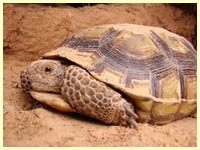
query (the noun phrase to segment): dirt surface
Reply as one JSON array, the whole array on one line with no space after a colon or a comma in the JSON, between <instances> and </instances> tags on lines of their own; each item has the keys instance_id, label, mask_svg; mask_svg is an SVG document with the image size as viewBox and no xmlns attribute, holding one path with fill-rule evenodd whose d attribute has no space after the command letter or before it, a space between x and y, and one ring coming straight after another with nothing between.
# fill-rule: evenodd
<instances>
[{"instance_id":1,"label":"dirt surface","mask_svg":"<svg viewBox=\"0 0 200 150\"><path fill-rule=\"evenodd\" d=\"M3 142L4 146L197 146L197 126L196 119L188 117L162 126L153 126L149 124L139 124L139 130L126 127L107 125L101 123L97 121L77 114L69 113L65 114L32 102L30 98L21 91L19 78L19 74L30 62L39 58L44 53L56 47L68 36L75 32L93 25L115 23L132 23L156 26L162 27L186 37L191 43L195 33L196 18L193 15L185 13L180 9L166 4L114 4L104 5L102 4L77 8L69 6L64 6L54 7L46 5L39 5L31 4L27 5L11 4L4 4L4 25L3 40L4 44L3 93L4 97L3 102L3 129L4 133L3 138Z\"/></svg>"}]
</instances>

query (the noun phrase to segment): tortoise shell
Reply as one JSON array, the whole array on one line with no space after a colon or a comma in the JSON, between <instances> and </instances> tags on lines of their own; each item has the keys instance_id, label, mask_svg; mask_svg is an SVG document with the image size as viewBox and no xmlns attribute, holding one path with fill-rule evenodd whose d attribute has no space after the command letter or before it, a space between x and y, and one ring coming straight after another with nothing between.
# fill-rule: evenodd
<instances>
[{"instance_id":1,"label":"tortoise shell","mask_svg":"<svg viewBox=\"0 0 200 150\"><path fill-rule=\"evenodd\" d=\"M134 103L141 122L148 122L152 117L157 124L164 124L176 119L181 118L195 112L197 107L196 103L197 95L197 77L196 72L197 60L196 52L192 45L183 37L180 36L161 28L129 24L118 24L116 25L104 25L92 27L81 31L71 36L64 41L59 48L43 55L44 58L66 58L71 61L84 68L93 76L97 79L120 91L130 99Z\"/></svg>"}]
</instances>

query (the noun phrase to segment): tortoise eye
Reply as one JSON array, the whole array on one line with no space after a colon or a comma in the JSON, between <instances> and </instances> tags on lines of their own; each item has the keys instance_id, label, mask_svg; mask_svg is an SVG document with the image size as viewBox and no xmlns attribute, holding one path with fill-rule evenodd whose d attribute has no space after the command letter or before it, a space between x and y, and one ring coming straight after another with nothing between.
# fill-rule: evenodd
<instances>
[{"instance_id":1,"label":"tortoise eye","mask_svg":"<svg viewBox=\"0 0 200 150\"><path fill-rule=\"evenodd\" d=\"M51 73L52 72L52 68L48 67L45 67L45 72L47 73Z\"/></svg>"}]
</instances>

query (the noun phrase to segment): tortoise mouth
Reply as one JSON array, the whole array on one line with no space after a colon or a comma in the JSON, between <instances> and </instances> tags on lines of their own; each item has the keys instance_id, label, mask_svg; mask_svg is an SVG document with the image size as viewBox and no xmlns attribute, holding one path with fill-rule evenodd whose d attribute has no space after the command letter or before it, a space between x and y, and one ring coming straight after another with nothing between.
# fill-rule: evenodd
<instances>
[{"instance_id":1,"label":"tortoise mouth","mask_svg":"<svg viewBox=\"0 0 200 150\"><path fill-rule=\"evenodd\" d=\"M21 85L22 88L25 93L29 93L31 89L31 85L30 80L29 78L26 70L22 71L21 71L20 75Z\"/></svg>"}]
</instances>

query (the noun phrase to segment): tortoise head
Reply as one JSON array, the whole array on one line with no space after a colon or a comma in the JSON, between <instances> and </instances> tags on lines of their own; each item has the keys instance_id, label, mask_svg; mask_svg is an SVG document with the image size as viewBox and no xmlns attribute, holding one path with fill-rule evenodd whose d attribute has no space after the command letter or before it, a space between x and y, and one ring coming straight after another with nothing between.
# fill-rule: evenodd
<instances>
[{"instance_id":1,"label":"tortoise head","mask_svg":"<svg viewBox=\"0 0 200 150\"><path fill-rule=\"evenodd\" d=\"M53 60L43 59L45 60L40 60L32 62L23 72L22 70L20 77L21 81L21 85L24 91L28 93L29 93L30 90L32 90L40 92L50 92L59 93L61 92L61 88L63 81L63 80L65 73L65 65L62 64L61 61L57 60Z\"/></svg>"}]
</instances>

